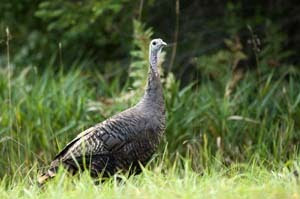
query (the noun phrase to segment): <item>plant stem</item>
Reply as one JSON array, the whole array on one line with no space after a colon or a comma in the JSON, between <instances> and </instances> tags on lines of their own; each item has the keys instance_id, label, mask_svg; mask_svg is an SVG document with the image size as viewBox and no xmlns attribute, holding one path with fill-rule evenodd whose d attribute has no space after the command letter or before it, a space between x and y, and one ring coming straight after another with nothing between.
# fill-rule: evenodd
<instances>
[{"instance_id":1,"label":"plant stem","mask_svg":"<svg viewBox=\"0 0 300 199\"><path fill-rule=\"evenodd\" d=\"M168 69L168 72L170 72L172 67L174 63L175 57L176 57L177 45L179 29L179 21L180 7L179 0L176 0L176 21L174 37L174 45L172 50L171 59Z\"/></svg>"},{"instance_id":2,"label":"plant stem","mask_svg":"<svg viewBox=\"0 0 300 199\"><path fill-rule=\"evenodd\" d=\"M12 111L11 93L11 73L10 56L10 47L9 43L10 37L10 32L8 27L6 27L6 42L7 58L7 62L8 78L8 95L9 111L9 130L12 135L12 114L11 109Z\"/></svg>"}]
</instances>

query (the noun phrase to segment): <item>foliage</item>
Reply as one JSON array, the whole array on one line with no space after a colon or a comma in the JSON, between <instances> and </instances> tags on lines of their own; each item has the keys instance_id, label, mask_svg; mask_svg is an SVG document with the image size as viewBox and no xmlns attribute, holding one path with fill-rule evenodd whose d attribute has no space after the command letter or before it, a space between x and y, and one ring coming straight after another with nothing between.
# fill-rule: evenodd
<instances>
[{"instance_id":1,"label":"foliage","mask_svg":"<svg viewBox=\"0 0 300 199\"><path fill-rule=\"evenodd\" d=\"M12 35L11 48L13 63L19 67L26 67L30 65L43 68L48 62L47 57L58 57L58 64L61 57L66 68L75 60L90 62L89 67L98 68L101 72L114 71L114 65L128 66L130 62L130 53L134 40L133 36L134 27L131 19L137 19L153 28L156 37L160 37L172 44L176 21L175 2L167 0L136 1L122 0L113 0L99 1L93 0L86 2L80 0L74 1L65 1L59 0L31 2L27 0L22 1L12 0L2 0L0 9L3 16L0 20L0 46L4 48L5 42L5 28L9 27ZM277 32L285 33L280 38L282 51L289 52L281 61L295 64L299 62L298 56L299 52L299 30L297 21L299 2L287 2L280 0L275 3L271 3L256 0L251 2L251 5L244 1L238 3L230 1L202 3L197 0L180 1L179 28L178 48L172 72L186 85L197 78L197 69L190 66L190 61L197 57L211 53L216 53L224 45L223 40L238 35L245 44L251 37L248 27L249 25L263 44L273 36L277 36L269 42L276 42L279 38ZM0 54L0 64L4 62L6 52L2 50ZM124 71L128 68L122 67ZM276 62L277 58L272 57Z\"/></svg>"},{"instance_id":2,"label":"foliage","mask_svg":"<svg viewBox=\"0 0 300 199\"><path fill-rule=\"evenodd\" d=\"M74 43L79 42L87 46L81 46L83 51L89 51L89 48L96 48L100 46L106 50L97 49L103 59L108 59L114 57L114 55L118 55L118 51L113 51L113 49L121 43L125 51L127 46L129 46L128 35L121 34L121 32L130 32L130 26L126 23L129 19L128 16L124 15L124 9L130 9L126 5L129 0L121 0L117 1L113 0L103 1L96 1L96 0L85 2L78 1L76 2L58 0L56 1L44 1L39 4L39 8L35 13L35 15L47 23L47 31L59 33L57 34L61 36L61 41L66 49L78 48ZM67 35L63 32L69 33Z\"/></svg>"},{"instance_id":3,"label":"foliage","mask_svg":"<svg viewBox=\"0 0 300 199\"><path fill-rule=\"evenodd\" d=\"M133 82L131 86L135 89L141 89L145 85L147 78L148 68L149 44L151 40L151 36L153 35L153 31L150 28L145 30L145 25L144 25L140 22L135 20L133 23L134 25L134 38L133 42L136 47L139 49L135 49L131 51L131 55L133 59L131 64L130 67L130 71L129 76Z\"/></svg>"},{"instance_id":4,"label":"foliage","mask_svg":"<svg viewBox=\"0 0 300 199\"><path fill-rule=\"evenodd\" d=\"M5 38L5 28L9 27L12 33L14 42L12 42L13 57L14 63L23 66L33 63L39 66L48 62L44 60L46 54L57 55L61 49L63 52L64 62L69 65L75 59L82 59L83 56L85 60L93 61L97 56L97 64L102 63L104 61L114 61L115 57L122 58L127 54L125 52L130 48L131 22L132 15L125 13L132 13L133 7L128 0L88 1L89 2L75 1L64 1L60 0L32 3L25 1L5 1L0 5L0 9L4 11L4 17L0 19L1 40ZM19 20L17 24L15 20Z\"/></svg>"},{"instance_id":5,"label":"foliage","mask_svg":"<svg viewBox=\"0 0 300 199\"><path fill-rule=\"evenodd\" d=\"M196 169L206 168L215 156L225 163L231 164L236 161L249 161L254 157L273 162L284 162L297 155L300 136L299 128L300 100L298 79L300 73L283 73L279 78L274 78L275 70L271 73L261 76L259 82L255 73L248 72L238 86L230 98L224 98L224 85L209 79L202 80L200 84L192 84L180 90L180 84L170 76L165 83L165 94L168 118L166 134L166 142L162 144L162 148L167 145L171 155L178 152L183 155L187 153L192 154L194 165ZM100 74L85 72L79 67L65 72L61 71L55 72L52 66L41 72L36 68L29 67L19 71L12 71L14 76L8 77L6 69L1 70L0 87L0 95L1 113L0 117L1 141L0 149L5 156L0 160L1 174L14 174L22 164L27 165L21 173L29 169L32 163L38 161L44 165L78 132L103 119L132 105L132 103L119 103L110 99L117 99L121 92L117 89L113 89L114 85L107 85ZM11 84L11 98L9 98L8 80ZM92 82L102 82L94 87ZM137 99L136 95L131 100Z\"/></svg>"},{"instance_id":6,"label":"foliage","mask_svg":"<svg viewBox=\"0 0 300 199\"><path fill-rule=\"evenodd\" d=\"M0 150L3 155L0 160L0 198L12 197L14 193L21 197L49 197L87 194L89 198L98 195L117 197L128 195L139 198L141 193L149 193L149 198L167 195L194 197L199 193L206 197L221 197L230 190L227 196L234 198L238 195L249 197L246 193L250 190L259 197L266 197L266 192L259 187L267 188L269 197L299 197L299 186L291 178L292 170L299 170L300 119L299 48L299 28L290 16L300 16L293 8L297 8L298 3L285 2L279 10L277 5L255 0L250 7L244 0L239 3L212 1L205 6L199 1L180 1L180 16L171 11L176 3L167 0L155 1L108 0L104 1L67 1L57 0L32 3L25 1L4 0L0 6L3 17L0 21ZM148 43L152 37L161 37L172 46L163 50L168 52L173 45L171 41L175 17L179 17L179 36L177 52L172 72L163 72L164 56L169 54L163 54L161 70L167 111L167 126L165 138L157 155L141 176L129 178L122 176L126 183L112 179L103 185L100 192L86 175L82 174L82 180L70 179L63 174L47 187L48 192L40 192L34 182L37 170L48 164L57 151L80 131L134 104L143 93L148 69ZM5 30L8 25L11 31L8 53Z\"/></svg>"}]
</instances>

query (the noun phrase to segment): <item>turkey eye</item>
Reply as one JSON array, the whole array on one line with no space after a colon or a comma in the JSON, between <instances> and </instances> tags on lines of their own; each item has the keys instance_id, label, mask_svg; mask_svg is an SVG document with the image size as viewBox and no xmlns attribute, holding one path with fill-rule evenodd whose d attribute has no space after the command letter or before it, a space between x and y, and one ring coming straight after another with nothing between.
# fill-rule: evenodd
<instances>
[{"instance_id":1,"label":"turkey eye","mask_svg":"<svg viewBox=\"0 0 300 199\"><path fill-rule=\"evenodd\" d=\"M156 44L156 42L153 42L154 47Z\"/></svg>"}]
</instances>

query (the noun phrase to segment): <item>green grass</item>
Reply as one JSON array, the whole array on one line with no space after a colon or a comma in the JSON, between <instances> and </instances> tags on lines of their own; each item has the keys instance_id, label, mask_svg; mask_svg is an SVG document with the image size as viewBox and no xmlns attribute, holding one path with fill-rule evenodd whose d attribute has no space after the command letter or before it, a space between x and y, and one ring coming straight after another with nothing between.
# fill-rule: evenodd
<instances>
[{"instance_id":1,"label":"green grass","mask_svg":"<svg viewBox=\"0 0 300 199\"><path fill-rule=\"evenodd\" d=\"M230 96L225 96L226 88L234 79L233 65L245 57L243 49L235 48L235 40L225 40L228 49L219 49L198 57L191 57L180 62L186 73L193 71L192 77L199 78L183 87L177 70L176 77L170 73L163 77L164 94L167 110L167 125L165 137L152 161L140 175L131 177L119 175L114 176L100 185L96 185L86 172L72 177L61 171L58 176L43 187L37 187L37 174L45 169L55 155L59 151L79 132L135 104L142 94L147 73L148 44L154 32L138 21L134 21L133 41L130 54L129 72L124 71L123 61L103 62L100 70L93 69L86 63L74 62L73 66L63 66L65 53L61 51L59 59L60 67L54 65L54 57L49 65L42 67L42 63L48 63L44 58L38 67L29 66L21 69L15 60L0 68L0 198L158 198L300 198L300 183L296 173L300 171L300 155L299 151L300 141L300 67L284 64L290 52L282 49L285 39L276 28L267 28L267 37L264 41L264 47L261 52L257 52L257 68L246 69L241 79L233 88ZM9 62L9 51L5 58L4 54L1 58L0 63ZM268 63L275 60L278 65L272 66ZM22 59L22 65L27 63Z\"/></svg>"},{"instance_id":2,"label":"green grass","mask_svg":"<svg viewBox=\"0 0 300 199\"><path fill-rule=\"evenodd\" d=\"M154 168L146 168L141 175L128 177L117 175L99 185L95 185L94 181L85 173L75 177L71 177L62 172L53 180L42 187L37 187L35 178L30 175L35 171L21 179L7 183L7 179L3 179L0 185L0 197L4 199L7 198L163 198L242 198L300 198L300 184L290 170L285 167L279 170L268 170L256 164L245 165L239 164L228 167L213 167L200 173L192 170L188 160L177 161L172 165L167 162L162 163L160 159L159 163L153 164Z\"/></svg>"},{"instance_id":3,"label":"green grass","mask_svg":"<svg viewBox=\"0 0 300 199\"><path fill-rule=\"evenodd\" d=\"M133 82L120 86L123 73L117 73L109 79L91 69L87 69L77 63L66 71L49 66L42 70L31 67L21 69L13 67L12 76L8 76L7 68L0 68L0 198L93 198L100 196L104 198L123 198L124 196L134 198L263 198L299 198L299 184L293 174L293 170L299 170L300 119L300 72L291 66L286 70L263 70L259 78L251 71L247 72L230 97L224 97L225 86L231 78L228 61L208 63L213 56L206 60L207 67L216 67L207 72L199 70L199 81L182 88L172 75L163 78L164 84L164 92L167 110L167 124L166 135L154 160L141 175L128 178L123 176L123 181L117 181L113 178L98 186L94 185L91 179L84 173L80 178L61 175L41 189L36 184L36 177L39 171L44 169L59 150L78 133L90 126L112 115L133 105L142 94L140 86L132 88ZM224 70L221 75L216 72L222 66ZM145 74L139 74L139 81L145 78Z\"/></svg>"}]
</instances>

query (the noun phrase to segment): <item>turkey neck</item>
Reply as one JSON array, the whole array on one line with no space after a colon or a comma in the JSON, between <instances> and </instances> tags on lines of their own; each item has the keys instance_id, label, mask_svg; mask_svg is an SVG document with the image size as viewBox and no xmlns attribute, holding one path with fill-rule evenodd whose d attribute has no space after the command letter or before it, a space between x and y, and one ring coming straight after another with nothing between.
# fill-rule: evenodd
<instances>
[{"instance_id":1,"label":"turkey neck","mask_svg":"<svg viewBox=\"0 0 300 199\"><path fill-rule=\"evenodd\" d=\"M157 56L152 56L151 55L152 59L150 62L149 71L148 75L147 86L143 97L141 101L143 103L141 104L150 105L154 108L156 107L164 111L164 106L163 91L161 83L160 76L158 72L157 65Z\"/></svg>"},{"instance_id":2,"label":"turkey neck","mask_svg":"<svg viewBox=\"0 0 300 199\"><path fill-rule=\"evenodd\" d=\"M159 73L151 68L151 66L150 65L150 70L148 74L148 78L147 85L144 96L144 99L150 103L161 104L163 103L163 92L160 77Z\"/></svg>"}]
</instances>

